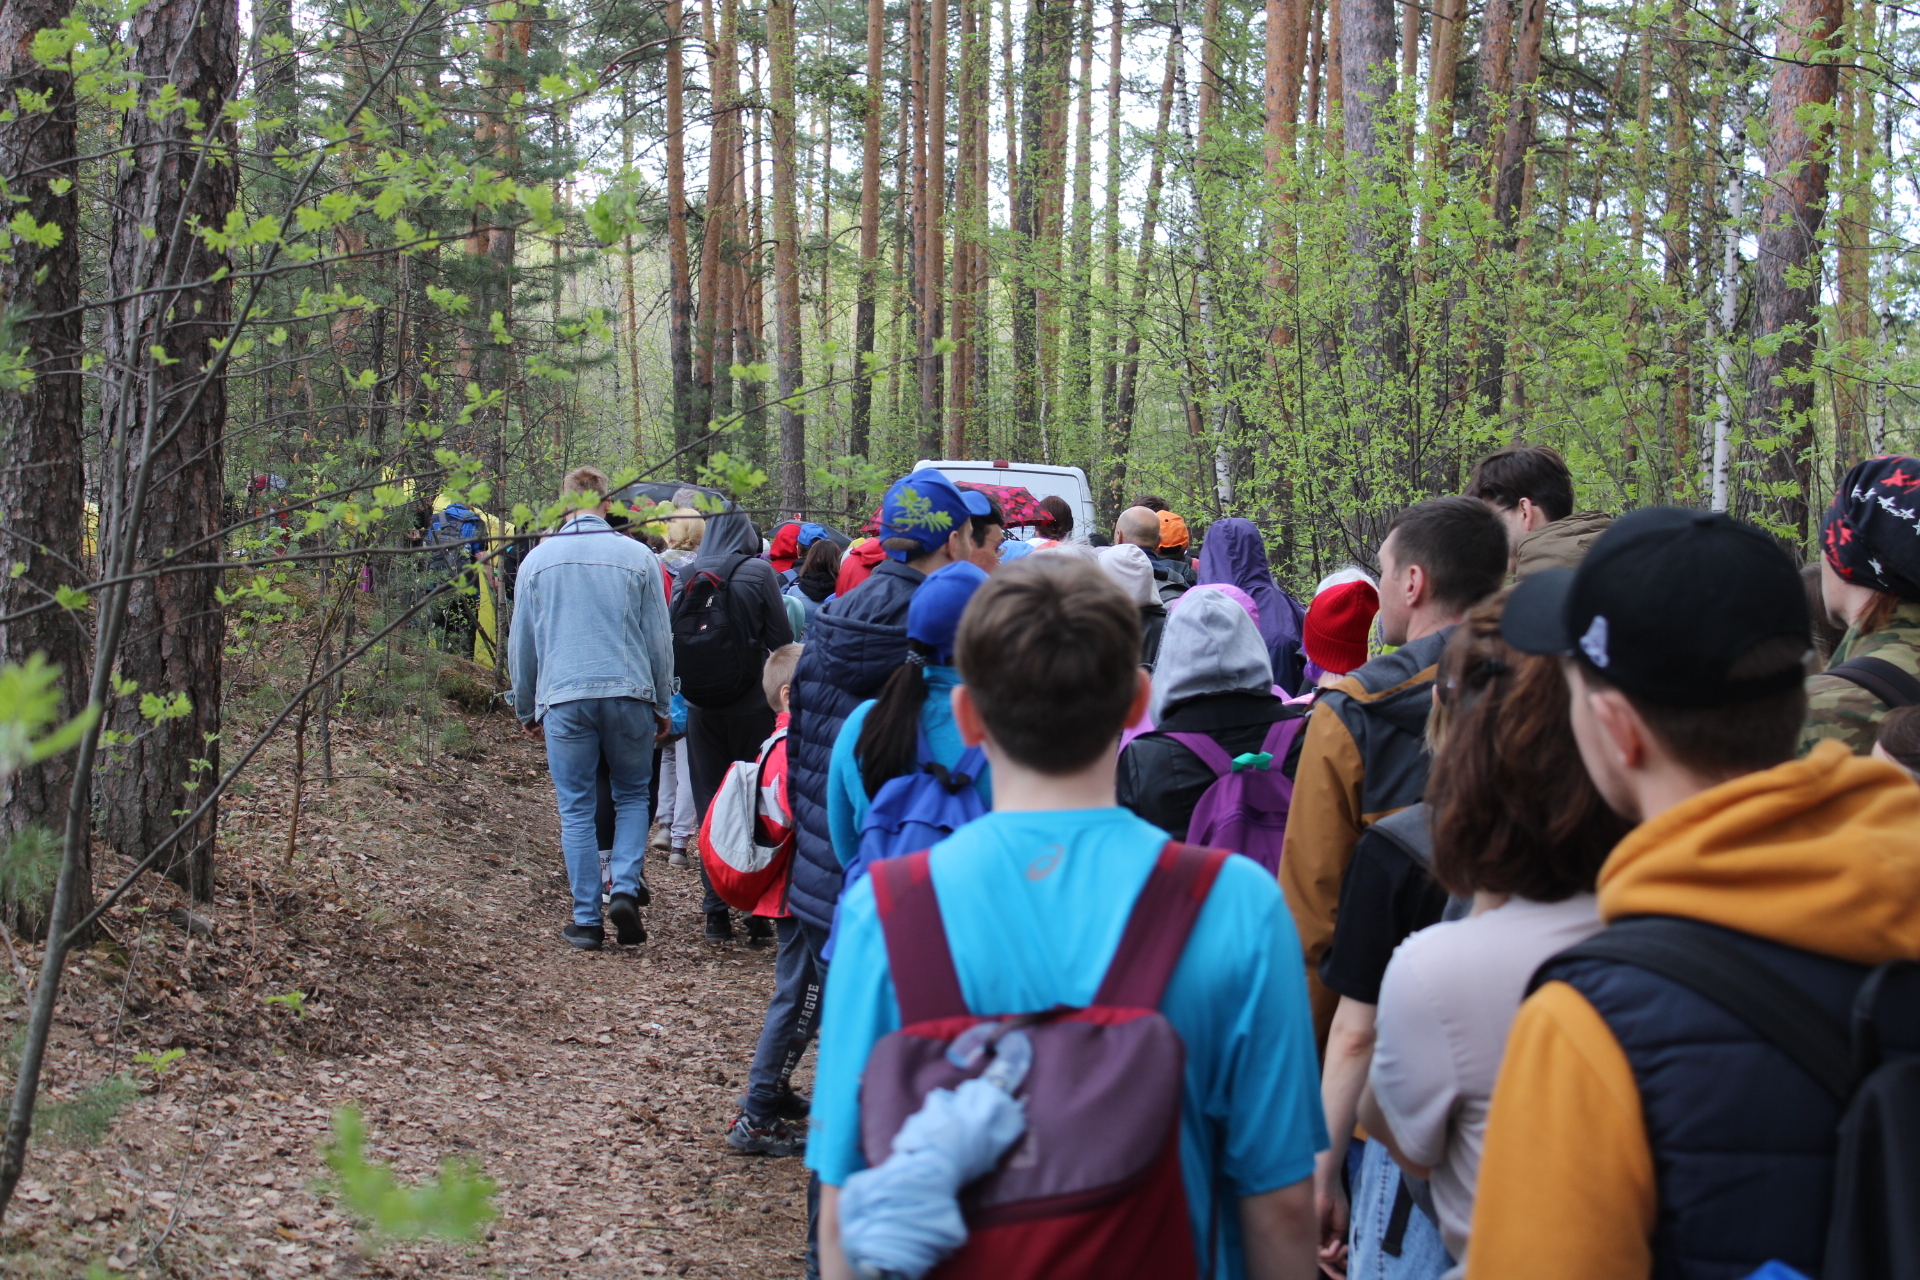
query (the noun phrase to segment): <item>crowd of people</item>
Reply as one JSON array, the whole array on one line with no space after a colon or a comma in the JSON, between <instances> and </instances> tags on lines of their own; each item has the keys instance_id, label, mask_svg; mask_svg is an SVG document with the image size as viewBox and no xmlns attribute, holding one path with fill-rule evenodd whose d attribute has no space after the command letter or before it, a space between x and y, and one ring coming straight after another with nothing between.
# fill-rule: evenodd
<instances>
[{"instance_id":1,"label":"crowd of people","mask_svg":"<svg viewBox=\"0 0 1920 1280\"><path fill-rule=\"evenodd\" d=\"M1580 511L1568 465L1554 449L1516 444L1480 461L1463 492L1399 511L1366 565L1339 568L1298 599L1274 576L1259 526L1235 517L1194 528L1153 494L1117 514L1109 539L1053 499L1037 537L1011 538L994 498L922 468L886 491L874 536L854 543L800 520L761 534L744 513L682 504L655 552L615 526L603 474L581 467L563 487L579 506L520 565L509 651L518 717L547 744L574 904L564 941L584 949L645 941L646 853L700 863L709 941L778 945L774 989L728 1143L742 1153L807 1160L809 1277L1253 1277L1858 1278L1920 1271L1920 458L1877 456L1850 469L1821 522L1818 561L1803 572L1778 540L1729 515L1682 508ZM817 1038L813 1097L792 1079Z\"/></svg>"}]
</instances>

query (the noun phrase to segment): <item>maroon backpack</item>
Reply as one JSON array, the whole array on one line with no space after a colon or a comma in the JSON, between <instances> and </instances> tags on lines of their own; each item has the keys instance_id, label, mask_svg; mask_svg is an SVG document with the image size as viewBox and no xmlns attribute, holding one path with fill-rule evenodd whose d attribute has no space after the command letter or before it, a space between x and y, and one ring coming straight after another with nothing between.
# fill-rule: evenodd
<instances>
[{"instance_id":1,"label":"maroon backpack","mask_svg":"<svg viewBox=\"0 0 1920 1280\"><path fill-rule=\"evenodd\" d=\"M1091 1005L986 1017L968 1011L951 956L925 852L876 864L871 873L903 1026L875 1045L862 1077L862 1147L870 1167L888 1158L893 1137L929 1093L982 1074L991 1061L977 1032L958 1047L954 1042L980 1023L1023 1026L1034 1050L1031 1068L1017 1095L1025 1099L1028 1130L993 1172L966 1188L960 1201L969 1230L968 1244L929 1274L929 1280L1072 1280L1082 1277L1194 1280L1200 1273L1181 1170L1180 1127L1185 1047L1157 1005L1227 852L1169 842L1136 901L1118 948Z\"/></svg>"}]
</instances>

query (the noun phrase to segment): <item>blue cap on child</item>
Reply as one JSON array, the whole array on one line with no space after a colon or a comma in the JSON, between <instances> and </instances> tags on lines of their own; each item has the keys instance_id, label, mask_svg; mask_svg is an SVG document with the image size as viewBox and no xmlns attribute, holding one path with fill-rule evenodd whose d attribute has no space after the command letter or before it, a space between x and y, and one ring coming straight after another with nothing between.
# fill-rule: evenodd
<instances>
[{"instance_id":1,"label":"blue cap on child","mask_svg":"<svg viewBox=\"0 0 1920 1280\"><path fill-rule=\"evenodd\" d=\"M980 586L988 580L988 574L968 560L947 565L928 576L915 592L910 602L907 621L907 638L933 651L933 661L939 665L951 665L958 627L968 603Z\"/></svg>"}]
</instances>

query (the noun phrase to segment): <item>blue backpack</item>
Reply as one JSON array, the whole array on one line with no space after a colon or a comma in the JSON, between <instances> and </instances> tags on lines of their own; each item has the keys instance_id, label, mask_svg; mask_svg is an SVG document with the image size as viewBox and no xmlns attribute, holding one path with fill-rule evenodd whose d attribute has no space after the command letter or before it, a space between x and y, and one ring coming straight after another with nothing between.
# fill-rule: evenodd
<instances>
[{"instance_id":1,"label":"blue backpack","mask_svg":"<svg viewBox=\"0 0 1920 1280\"><path fill-rule=\"evenodd\" d=\"M868 873L873 864L927 850L988 810L974 784L987 764L983 751L978 746L966 749L950 770L934 761L923 729L918 736L918 769L886 781L878 791L861 826L857 853L845 869L842 895ZM822 952L822 960L830 959L837 936L838 911L837 906L833 932Z\"/></svg>"},{"instance_id":2,"label":"blue backpack","mask_svg":"<svg viewBox=\"0 0 1920 1280\"><path fill-rule=\"evenodd\" d=\"M439 572L455 572L483 554L487 545L487 534L483 521L474 509L462 503L451 503L434 515L428 528L427 543L434 549L429 558L430 567Z\"/></svg>"}]
</instances>

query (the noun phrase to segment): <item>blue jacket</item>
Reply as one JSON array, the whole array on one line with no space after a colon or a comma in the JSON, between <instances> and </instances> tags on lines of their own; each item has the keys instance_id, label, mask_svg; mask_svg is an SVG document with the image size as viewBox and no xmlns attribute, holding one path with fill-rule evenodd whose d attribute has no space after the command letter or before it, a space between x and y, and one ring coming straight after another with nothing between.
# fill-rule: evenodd
<instances>
[{"instance_id":1,"label":"blue jacket","mask_svg":"<svg viewBox=\"0 0 1920 1280\"><path fill-rule=\"evenodd\" d=\"M523 724L541 720L552 705L590 698L632 698L652 705L655 714L666 718L675 688L671 635L659 561L645 545L613 530L605 520L591 513L574 516L527 554L518 572L510 637L510 656L516 713Z\"/></svg>"},{"instance_id":2,"label":"blue jacket","mask_svg":"<svg viewBox=\"0 0 1920 1280\"><path fill-rule=\"evenodd\" d=\"M790 692L789 789L796 828L796 843L788 906L801 921L824 933L830 928L842 883L841 865L834 853L827 811L828 780L832 750L846 719L862 701L872 698L907 654L906 617L911 597L926 575L888 558L856 589L825 604L811 622Z\"/></svg>"},{"instance_id":3,"label":"blue jacket","mask_svg":"<svg viewBox=\"0 0 1920 1280\"><path fill-rule=\"evenodd\" d=\"M1776 1258L1808 1275L1819 1274L1826 1242L1840 1106L1818 1082L1735 1016L1687 987L1635 966L1606 960L1550 960L1544 972L1573 986L1602 1017L1634 1070L1657 1176L1658 1210L1652 1243L1655 1280L1739 1280ZM1724 929L1723 935L1823 1006L1844 1026L1867 968Z\"/></svg>"},{"instance_id":4,"label":"blue jacket","mask_svg":"<svg viewBox=\"0 0 1920 1280\"><path fill-rule=\"evenodd\" d=\"M871 807L861 765L855 754L862 727L875 701L869 700L860 704L846 721L832 751L827 804L833 850L841 867L848 866L859 851L860 829ZM920 713L920 723L934 761L951 769L966 749L951 711L951 690L962 682L956 667L929 664L924 671L929 693ZM990 769L982 768L973 786L990 810L992 802Z\"/></svg>"}]
</instances>

